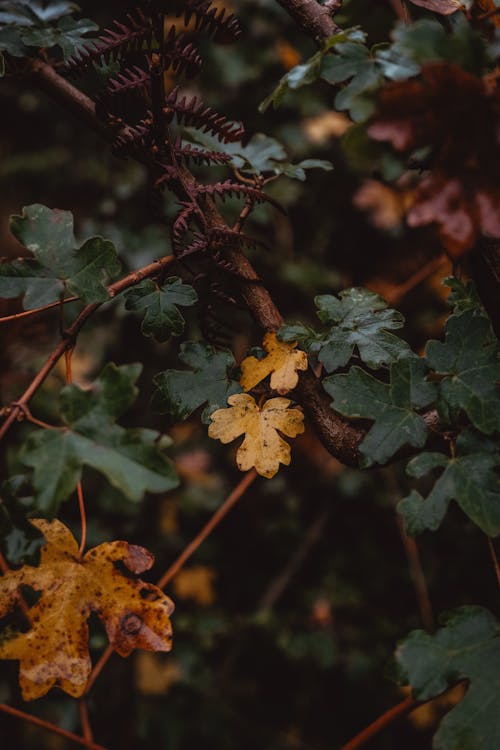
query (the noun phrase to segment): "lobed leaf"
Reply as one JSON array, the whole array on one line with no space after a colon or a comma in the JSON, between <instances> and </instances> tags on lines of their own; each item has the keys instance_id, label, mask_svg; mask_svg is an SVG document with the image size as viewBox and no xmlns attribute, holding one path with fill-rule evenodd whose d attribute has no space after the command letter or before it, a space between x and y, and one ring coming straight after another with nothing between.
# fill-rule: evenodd
<instances>
[{"instance_id":1,"label":"lobed leaf","mask_svg":"<svg viewBox=\"0 0 500 750\"><path fill-rule=\"evenodd\" d=\"M177 486L178 481L174 468L163 452L158 441L160 435L153 430L124 428L114 422L135 401L137 390L134 385L141 371L141 365L126 365L119 367L111 363L106 366L90 389L85 391L74 385L68 385L62 390L60 398L60 413L67 427L57 429L36 431L29 436L20 454L21 461L33 469L33 482L36 492L36 505L46 516L53 517L57 512L60 504L73 492L81 478L83 465L90 466L105 475L109 482L132 500L140 500L146 491L165 492Z\"/></svg>"},{"instance_id":2,"label":"lobed leaf","mask_svg":"<svg viewBox=\"0 0 500 750\"><path fill-rule=\"evenodd\" d=\"M397 648L396 658L417 700L425 701L437 696L460 680L468 680L468 686L464 697L459 704L451 709L441 722L433 741L433 750L496 750L500 745L500 725L498 721L498 702L500 698L500 678L498 670L500 655L500 630L498 622L488 610L474 606L463 606L443 618L443 626L433 635L420 630L413 631Z\"/></svg>"},{"instance_id":3,"label":"lobed leaf","mask_svg":"<svg viewBox=\"0 0 500 750\"><path fill-rule=\"evenodd\" d=\"M38 567L27 566L6 572L0 579L0 618L16 607L20 588L27 585L42 595L28 612L31 629L0 640L0 658L20 660L20 684L25 701L44 696L52 687L57 686L73 697L83 696L91 668L89 645L88 618L95 613L104 624L110 644L117 653L125 657L138 648L153 651L167 651L171 649L172 629L169 617L174 609L172 601L156 586L142 582L136 576L152 567L154 557L144 548L122 541L108 542L89 550L80 561L78 554L78 544L67 527L58 520L49 522L37 518L32 523L46 538Z\"/></svg>"},{"instance_id":4,"label":"lobed leaf","mask_svg":"<svg viewBox=\"0 0 500 750\"><path fill-rule=\"evenodd\" d=\"M333 397L332 408L344 415L353 418L373 419L374 423L361 443L362 465L368 466L374 463L383 464L405 445L411 445L420 448L424 445L427 437L427 426L417 411L433 402L436 392L434 384L426 381L427 368L424 360L415 357L400 360L392 365L390 383L386 384L376 379L358 367L352 367L348 374L333 375L323 380L324 389Z\"/></svg>"},{"instance_id":5,"label":"lobed leaf","mask_svg":"<svg viewBox=\"0 0 500 750\"><path fill-rule=\"evenodd\" d=\"M241 365L242 374L239 382L245 391L249 391L270 374L270 387L281 395L285 394L294 389L298 383L298 371L307 370L308 365L307 356L304 351L296 350L296 342L291 344L280 342L277 338L275 333L267 333L263 340L263 346L267 353L262 359L251 356L244 359Z\"/></svg>"},{"instance_id":6,"label":"lobed leaf","mask_svg":"<svg viewBox=\"0 0 500 750\"><path fill-rule=\"evenodd\" d=\"M496 431L500 431L500 393L497 384L500 379L499 347L488 318L474 310L469 309L458 315L452 315L447 321L444 342L434 341L428 342L425 352L427 364L443 377L439 386L440 399L439 408L444 417L454 421L461 411L465 412L476 428L489 435Z\"/></svg>"},{"instance_id":7,"label":"lobed leaf","mask_svg":"<svg viewBox=\"0 0 500 750\"><path fill-rule=\"evenodd\" d=\"M189 307L193 305L199 300L196 291L189 285L183 284L179 277L170 277L163 286L159 287L156 283L149 279L143 281L136 285L125 294L126 302L126 309L136 311L145 311L142 327L144 335L153 337L160 342L167 341L172 335L177 336L183 334L185 322L177 306Z\"/></svg>"},{"instance_id":8,"label":"lobed leaf","mask_svg":"<svg viewBox=\"0 0 500 750\"><path fill-rule=\"evenodd\" d=\"M228 398L229 408L216 410L211 416L212 421L208 431L209 437L228 443L244 434L245 437L237 452L237 466L242 471L246 471L254 467L259 475L270 479L277 473L280 464L290 465L291 453L289 444L279 435L278 431L289 437L294 437L304 431L303 414L297 409L289 409L290 400L282 398L269 399L260 408L249 394L235 394Z\"/></svg>"},{"instance_id":9,"label":"lobed leaf","mask_svg":"<svg viewBox=\"0 0 500 750\"><path fill-rule=\"evenodd\" d=\"M62 299L66 290L80 297L86 303L104 302L109 296L105 285L118 274L121 268L113 243L100 237L89 238L79 249L75 248L76 242L73 232L73 218L71 212L50 209L37 203L24 208L22 216L13 216L11 220L11 232L33 254L34 258L19 259L9 263L0 264L0 297L11 298L23 295L24 309L31 309Z\"/></svg>"},{"instance_id":10,"label":"lobed leaf","mask_svg":"<svg viewBox=\"0 0 500 750\"><path fill-rule=\"evenodd\" d=\"M186 342L181 345L179 359L191 369L182 371L176 370L167 370L158 374L153 380L157 389L153 396L152 406L161 413L167 413L175 421L186 419L200 406L206 405L201 418L206 423L213 411L226 404L229 396L241 390L239 383L231 378L230 372L235 368L234 356L228 351L218 351L212 346L196 342Z\"/></svg>"},{"instance_id":11,"label":"lobed leaf","mask_svg":"<svg viewBox=\"0 0 500 750\"><path fill-rule=\"evenodd\" d=\"M408 533L412 535L418 534L425 530L435 531L440 525L452 500L456 501L467 516L489 536L497 536L500 532L500 479L497 471L500 464L500 455L497 446L472 432L466 431L459 435L456 444L456 454L451 457L441 453L422 453L409 462L406 473L414 477L421 477L438 468L441 472L428 496L424 499L421 494L414 490L398 504L398 512L402 515Z\"/></svg>"},{"instance_id":12,"label":"lobed leaf","mask_svg":"<svg viewBox=\"0 0 500 750\"><path fill-rule=\"evenodd\" d=\"M387 303L378 295L368 290L360 288L351 288L340 292L338 298L332 295L320 295L315 298L319 320L332 326L329 331L319 334L301 324L293 326L283 326L279 332L280 338L286 341L297 340L309 353L317 353L319 361L323 364L327 372L331 372L347 364L356 350L363 361L372 369L377 369L384 364L390 364L399 358L410 354L409 344L388 331L403 327L404 319L401 313L387 307Z\"/></svg>"}]
</instances>

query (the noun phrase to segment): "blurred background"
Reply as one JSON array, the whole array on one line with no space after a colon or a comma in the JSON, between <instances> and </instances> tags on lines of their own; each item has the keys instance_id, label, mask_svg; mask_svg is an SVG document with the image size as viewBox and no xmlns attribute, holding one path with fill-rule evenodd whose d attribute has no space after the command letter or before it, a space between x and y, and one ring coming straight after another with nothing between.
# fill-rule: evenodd
<instances>
[{"instance_id":1,"label":"blurred background","mask_svg":"<svg viewBox=\"0 0 500 750\"><path fill-rule=\"evenodd\" d=\"M310 431L294 442L292 464L271 480L259 479L170 585L167 592L176 603L172 654L137 653L125 660L115 654L94 687L88 704L96 739L111 750L254 750L334 750L406 695L396 684L392 658L395 643L415 627L432 627L439 613L468 602L493 607L498 595L485 537L457 511L451 510L441 530L413 541L404 536L394 506L410 490L401 465L363 472L346 469L329 455ZM310 170L304 183L284 177L270 185L270 193L286 207L286 215L262 205L251 216L245 231L265 243L251 250L251 260L288 321L314 322L313 296L363 284L383 295L408 318L404 334L418 352L427 338L440 336L447 307L441 281L451 270L431 231L405 229L403 217L407 193L377 181L377 170L366 170L346 115L333 111L333 89L321 83L290 93L277 111L258 112L258 106L288 70L314 52L314 47L273 0L240 0L231 6L241 20L244 34L232 47L201 43L204 64L201 75L185 87L227 116L244 122L248 137L259 131L279 139L294 162L308 157L331 160L334 171ZM34 202L73 211L79 238L100 234L114 240L125 268L135 269L170 250L168 230L152 215L146 176L141 165L113 157L106 144L27 81L9 77L0 83L0 256L14 258L22 249L8 232L9 215ZM178 367L176 338L163 345L141 335L139 319L118 303L107 306L88 323L73 357L73 378L81 386L90 382L106 361L143 363L141 395L127 422L167 431L175 441L171 451L182 481L179 489L165 497L153 496L132 504L90 470L83 476L89 516L89 546L117 538L146 546L157 556L151 582L174 560L240 478L234 467L234 450L209 441L198 417L174 426L149 408L153 375L169 367ZM59 337L59 315L48 313L0 327L0 400L6 404L21 393ZM426 750L440 716L461 694L449 696L402 719L372 741L373 750ZM361 22L372 44L387 39L394 22L393 4L379 0L346 0L338 22L343 28ZM66 741L0 714L0 736L8 748L56 750L70 746ZM47 697L23 708L73 731L80 731L76 703L55 690ZM32 404L33 414L50 422L64 377L63 367L56 370ZM238 360L260 340L260 333L243 312L237 316L238 331L227 335ZM80 2L83 15L106 27L124 11L123 2ZM0 701L23 707L17 684L17 662L2 662ZM27 428L20 425L12 435L2 472L16 470L16 452ZM92 623L92 654L96 660L107 642L98 621ZM201 336L196 311L187 311L187 339ZM77 503L65 503L62 520L78 529ZM16 302L1 300L0 314L17 312ZM98 84L95 79L80 82L92 94ZM76 310L66 305L65 320L71 320Z\"/></svg>"}]
</instances>

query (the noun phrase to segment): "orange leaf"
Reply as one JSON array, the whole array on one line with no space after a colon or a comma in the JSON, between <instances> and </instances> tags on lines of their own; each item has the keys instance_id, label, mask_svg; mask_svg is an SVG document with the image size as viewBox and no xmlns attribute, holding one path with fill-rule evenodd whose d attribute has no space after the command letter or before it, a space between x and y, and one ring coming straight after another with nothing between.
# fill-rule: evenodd
<instances>
[{"instance_id":1,"label":"orange leaf","mask_svg":"<svg viewBox=\"0 0 500 750\"><path fill-rule=\"evenodd\" d=\"M78 558L78 545L68 528L58 520L49 522L37 518L31 522L44 533L47 545L42 549L39 567L24 566L18 570L8 571L0 580L0 618L16 607L20 586L27 586L42 594L39 599L27 612L32 628L0 642L0 658L20 660L20 684L25 701L43 696L55 685L74 697L84 694L91 667L88 645L89 634L87 620L93 612L103 621L111 645L122 656L128 656L136 647L151 651L170 651L172 641L172 630L169 617L174 608L172 601L158 588L120 570L119 565L131 573L138 574L150 568L155 558L144 548L121 541L104 543L88 551L81 562Z\"/></svg>"},{"instance_id":2,"label":"orange leaf","mask_svg":"<svg viewBox=\"0 0 500 750\"><path fill-rule=\"evenodd\" d=\"M245 391L250 390L271 373L270 385L272 389L283 395L294 389L298 382L298 370L306 370L308 365L306 353L295 349L296 343L285 343L278 340L275 333L267 333L263 340L263 346L268 353L264 358L260 360L252 356L245 358L241 365L242 374L240 382Z\"/></svg>"}]
</instances>

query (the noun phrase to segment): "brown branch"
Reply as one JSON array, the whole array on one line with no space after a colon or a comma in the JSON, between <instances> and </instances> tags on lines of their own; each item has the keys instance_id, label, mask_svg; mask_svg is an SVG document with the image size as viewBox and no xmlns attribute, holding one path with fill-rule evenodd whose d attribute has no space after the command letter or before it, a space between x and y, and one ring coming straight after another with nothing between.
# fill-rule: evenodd
<instances>
[{"instance_id":1,"label":"brown branch","mask_svg":"<svg viewBox=\"0 0 500 750\"><path fill-rule=\"evenodd\" d=\"M64 337L53 351L28 387L22 395L8 410L8 415L0 429L0 440L4 437L12 425L24 416L24 410L31 399L40 387L59 360L65 353L74 347L75 341L80 331L86 322L102 303L94 303L86 306L77 317L73 323L65 332ZM132 272L122 279L107 288L111 299L127 288L136 284L143 279L153 275L175 261L175 256L169 255L155 261L137 271Z\"/></svg>"},{"instance_id":2,"label":"brown branch","mask_svg":"<svg viewBox=\"0 0 500 750\"><path fill-rule=\"evenodd\" d=\"M247 472L222 504L214 513L207 523L173 563L165 572L158 581L156 585L163 590L166 585L176 574L210 534L223 519L258 476L254 468Z\"/></svg>"},{"instance_id":3,"label":"brown branch","mask_svg":"<svg viewBox=\"0 0 500 750\"><path fill-rule=\"evenodd\" d=\"M63 729L52 723L12 707L5 704L0 704L0 711L22 720L26 722L42 728L90 750L107 750L101 745L97 744L91 740L85 738Z\"/></svg>"},{"instance_id":4,"label":"brown branch","mask_svg":"<svg viewBox=\"0 0 500 750\"><path fill-rule=\"evenodd\" d=\"M412 711L421 704L410 695L404 700L387 711L341 748L341 750L357 750L363 746L381 731L400 717Z\"/></svg>"},{"instance_id":5,"label":"brown branch","mask_svg":"<svg viewBox=\"0 0 500 750\"><path fill-rule=\"evenodd\" d=\"M343 463L352 466L358 466L358 448L366 433L365 429L334 412L331 408L330 399L312 372L302 373L296 394L322 443L331 454ZM276 331L283 323L283 319L270 294L264 286L247 258L236 247L227 252L227 258L241 279L237 281L243 301L259 326L266 331ZM46 63L36 59L32 67L33 77L52 98L65 105L76 115L109 141L113 141L118 133L116 129L109 127L96 116L93 101L60 76ZM314 0L279 0L287 10L296 12L302 19L302 25L305 30L322 29L322 37L328 37L337 29L326 9ZM213 202L206 194L197 198L199 213L206 228L226 228L226 223ZM181 199L192 199L196 180L186 167L179 169L179 178L171 187ZM423 415L427 425L433 428L440 422L435 411ZM10 424L17 419L19 412L9 415ZM67 348L63 341L58 358ZM80 315L86 315L87 307ZM54 364L50 362L49 371Z\"/></svg>"},{"instance_id":6,"label":"brown branch","mask_svg":"<svg viewBox=\"0 0 500 750\"><path fill-rule=\"evenodd\" d=\"M332 506L330 502L324 507L323 507L307 529L306 529L301 542L290 559L279 573L271 582L262 596L257 606L258 611L264 610L267 611L272 609L285 591L293 577L314 547L321 538L326 525L331 517L332 513Z\"/></svg>"},{"instance_id":7,"label":"brown branch","mask_svg":"<svg viewBox=\"0 0 500 750\"><path fill-rule=\"evenodd\" d=\"M278 0L278 2L304 31L315 40L324 40L329 38L341 30L334 21L332 13L330 9L327 5L322 5L315 0Z\"/></svg>"},{"instance_id":8,"label":"brown branch","mask_svg":"<svg viewBox=\"0 0 500 750\"><path fill-rule=\"evenodd\" d=\"M61 304L65 304L70 302L77 301L80 297L74 296L72 297L66 298L43 306L14 314L2 317L0 317L0 324L16 320L33 315L38 314L56 307L60 307Z\"/></svg>"}]
</instances>

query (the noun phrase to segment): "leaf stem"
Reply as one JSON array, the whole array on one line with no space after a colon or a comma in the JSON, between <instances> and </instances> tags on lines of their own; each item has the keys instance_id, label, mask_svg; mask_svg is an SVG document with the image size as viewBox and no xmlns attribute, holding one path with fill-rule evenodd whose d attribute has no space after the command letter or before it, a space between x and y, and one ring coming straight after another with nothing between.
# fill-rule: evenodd
<instances>
[{"instance_id":1,"label":"leaf stem","mask_svg":"<svg viewBox=\"0 0 500 750\"><path fill-rule=\"evenodd\" d=\"M421 704L410 695L407 698L390 709L380 716L372 723L353 738L340 749L343 750L357 750L363 746L368 742L376 735L400 717L412 711Z\"/></svg>"},{"instance_id":2,"label":"leaf stem","mask_svg":"<svg viewBox=\"0 0 500 750\"><path fill-rule=\"evenodd\" d=\"M90 722L87 703L85 698L81 698L78 702L79 713L81 726L84 738L88 741L93 742L93 734Z\"/></svg>"},{"instance_id":3,"label":"leaf stem","mask_svg":"<svg viewBox=\"0 0 500 750\"><path fill-rule=\"evenodd\" d=\"M101 745L97 744L91 740L68 731L52 723L5 704L0 704L0 711L29 723L47 730L81 746L88 748L88 750L107 750Z\"/></svg>"},{"instance_id":4,"label":"leaf stem","mask_svg":"<svg viewBox=\"0 0 500 750\"><path fill-rule=\"evenodd\" d=\"M207 523L173 563L169 567L161 577L156 584L159 588L163 588L171 580L203 542L223 519L258 476L254 468L246 473L221 505L212 516ZM113 653L113 648L109 645L101 656L90 674L85 693L88 694L109 659Z\"/></svg>"}]
</instances>

